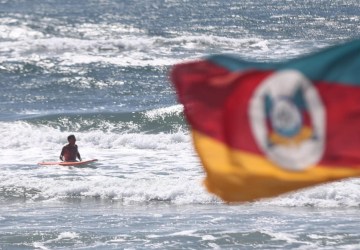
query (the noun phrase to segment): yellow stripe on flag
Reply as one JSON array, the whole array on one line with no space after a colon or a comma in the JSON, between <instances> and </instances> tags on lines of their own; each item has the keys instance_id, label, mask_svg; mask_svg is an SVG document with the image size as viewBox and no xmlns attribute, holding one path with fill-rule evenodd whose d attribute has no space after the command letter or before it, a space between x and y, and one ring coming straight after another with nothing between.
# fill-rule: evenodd
<instances>
[{"instance_id":1,"label":"yellow stripe on flag","mask_svg":"<svg viewBox=\"0 0 360 250\"><path fill-rule=\"evenodd\" d=\"M217 195L227 202L237 202L252 201L257 199L275 196L298 189L345 178L360 176L360 170L343 166L334 167L318 166L311 166L305 170L299 171L292 171L286 170L274 164L266 158L259 155L232 149L222 143L203 134L193 130L193 138L195 146L204 167L207 175L204 183L209 191Z\"/></svg>"}]
</instances>

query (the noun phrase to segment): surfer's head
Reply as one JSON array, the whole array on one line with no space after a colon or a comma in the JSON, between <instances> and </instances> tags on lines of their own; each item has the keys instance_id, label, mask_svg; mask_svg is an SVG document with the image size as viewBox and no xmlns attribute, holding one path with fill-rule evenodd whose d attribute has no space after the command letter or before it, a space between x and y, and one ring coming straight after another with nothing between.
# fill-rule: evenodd
<instances>
[{"instance_id":1,"label":"surfer's head","mask_svg":"<svg viewBox=\"0 0 360 250\"><path fill-rule=\"evenodd\" d=\"M69 135L67 138L68 142L71 143L75 143L76 139L74 135Z\"/></svg>"}]
</instances>

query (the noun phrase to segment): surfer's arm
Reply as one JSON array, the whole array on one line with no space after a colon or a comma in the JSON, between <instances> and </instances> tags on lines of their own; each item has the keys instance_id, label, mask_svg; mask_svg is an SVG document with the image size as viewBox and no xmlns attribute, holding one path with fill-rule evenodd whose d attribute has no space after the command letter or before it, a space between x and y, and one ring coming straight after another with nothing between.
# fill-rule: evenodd
<instances>
[{"instance_id":1,"label":"surfer's arm","mask_svg":"<svg viewBox=\"0 0 360 250\"><path fill-rule=\"evenodd\" d=\"M79 153L77 153L77 156L80 161L82 161L82 159Z\"/></svg>"},{"instance_id":2,"label":"surfer's arm","mask_svg":"<svg viewBox=\"0 0 360 250\"><path fill-rule=\"evenodd\" d=\"M59 157L61 161L64 161L63 157L64 153L64 147L61 152L60 157Z\"/></svg>"},{"instance_id":3,"label":"surfer's arm","mask_svg":"<svg viewBox=\"0 0 360 250\"><path fill-rule=\"evenodd\" d=\"M78 146L76 145L75 144L76 152L76 156L81 162L82 160L80 154L78 150Z\"/></svg>"}]
</instances>

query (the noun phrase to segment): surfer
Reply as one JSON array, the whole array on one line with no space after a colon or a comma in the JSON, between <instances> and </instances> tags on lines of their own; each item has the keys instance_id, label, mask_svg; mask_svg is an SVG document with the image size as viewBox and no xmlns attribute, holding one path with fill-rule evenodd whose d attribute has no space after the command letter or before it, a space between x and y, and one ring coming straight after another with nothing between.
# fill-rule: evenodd
<instances>
[{"instance_id":1,"label":"surfer","mask_svg":"<svg viewBox=\"0 0 360 250\"><path fill-rule=\"evenodd\" d=\"M73 135L69 135L67 139L69 143L63 147L60 156L60 160L67 162L73 162L77 161L76 158L78 158L81 162L82 160L78 150L78 146L75 144L76 140L75 136Z\"/></svg>"}]
</instances>

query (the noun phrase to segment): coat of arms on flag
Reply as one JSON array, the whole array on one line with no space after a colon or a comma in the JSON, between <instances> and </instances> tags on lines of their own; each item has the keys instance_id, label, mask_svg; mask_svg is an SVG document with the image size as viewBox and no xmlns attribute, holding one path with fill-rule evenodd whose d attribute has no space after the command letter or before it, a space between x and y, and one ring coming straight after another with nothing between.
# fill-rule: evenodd
<instances>
[{"instance_id":1,"label":"coat of arms on flag","mask_svg":"<svg viewBox=\"0 0 360 250\"><path fill-rule=\"evenodd\" d=\"M355 41L328 48L316 53L284 62L268 63L246 61L234 56L226 55L215 55L201 60L175 65L172 72L171 77L177 91L179 100L184 106L184 113L191 127L195 147L206 172L205 184L209 191L219 196L226 201L251 201L261 198L270 197L309 186L360 175L360 41Z\"/></svg>"},{"instance_id":2,"label":"coat of arms on flag","mask_svg":"<svg viewBox=\"0 0 360 250\"><path fill-rule=\"evenodd\" d=\"M307 78L298 71L290 70L285 70L274 73L263 81L255 91L249 106L249 117L253 135L257 143L267 157L280 167L291 170L302 170L318 162L322 155L324 146L325 120L325 115L322 102L316 90Z\"/></svg>"}]
</instances>

